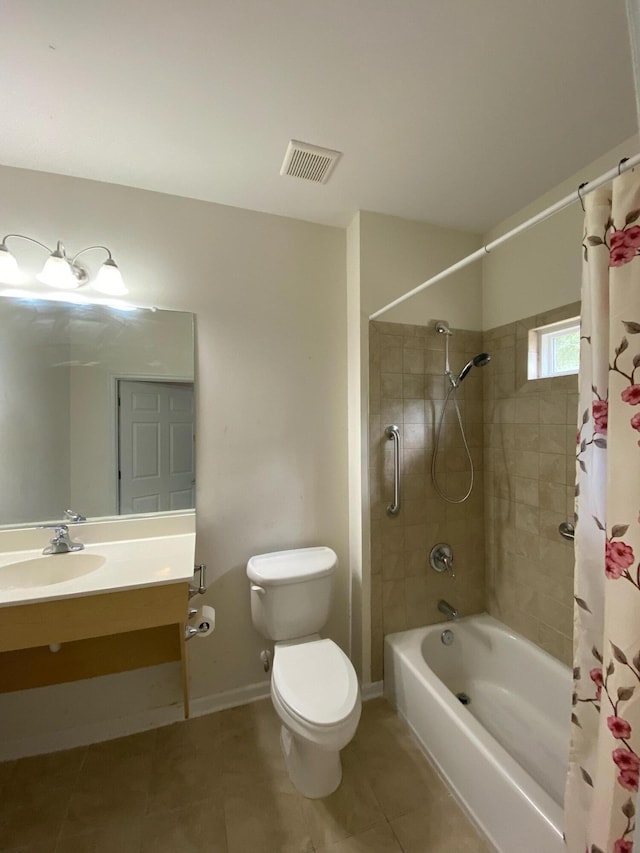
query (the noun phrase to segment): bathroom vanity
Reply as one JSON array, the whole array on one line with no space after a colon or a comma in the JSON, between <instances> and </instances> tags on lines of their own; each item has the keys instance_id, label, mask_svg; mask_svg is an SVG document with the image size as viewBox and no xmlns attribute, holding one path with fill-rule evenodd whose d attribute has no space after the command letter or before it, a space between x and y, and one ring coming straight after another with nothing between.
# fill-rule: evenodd
<instances>
[{"instance_id":1,"label":"bathroom vanity","mask_svg":"<svg viewBox=\"0 0 640 853\"><path fill-rule=\"evenodd\" d=\"M170 516L73 525L73 538L82 538L85 548L75 553L42 555L51 531L28 529L0 532L0 692L14 691L105 675L173 661L181 663L185 718L189 713L188 676L184 631L188 613L189 583L193 575L195 540L193 512Z\"/></svg>"}]
</instances>

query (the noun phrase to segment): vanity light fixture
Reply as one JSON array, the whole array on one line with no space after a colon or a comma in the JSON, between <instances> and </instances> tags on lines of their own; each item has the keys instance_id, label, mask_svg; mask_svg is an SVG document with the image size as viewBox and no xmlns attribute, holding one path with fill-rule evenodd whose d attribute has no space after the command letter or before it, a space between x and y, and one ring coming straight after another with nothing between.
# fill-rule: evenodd
<instances>
[{"instance_id":1,"label":"vanity light fixture","mask_svg":"<svg viewBox=\"0 0 640 853\"><path fill-rule=\"evenodd\" d=\"M43 248L50 254L42 270L37 277L39 281L55 289L73 290L90 284L93 290L111 296L121 296L128 293L119 269L113 259L110 250L105 246L100 245L90 246L80 251L71 257L67 255L63 244L59 240L54 251L34 238L19 234L7 234L0 244L0 282L11 285L23 285L28 279L21 271L15 258L6 245L7 239L22 238ZM104 250L108 256L99 269L95 279L91 281L87 270L76 261L81 255L95 249Z\"/></svg>"}]
</instances>

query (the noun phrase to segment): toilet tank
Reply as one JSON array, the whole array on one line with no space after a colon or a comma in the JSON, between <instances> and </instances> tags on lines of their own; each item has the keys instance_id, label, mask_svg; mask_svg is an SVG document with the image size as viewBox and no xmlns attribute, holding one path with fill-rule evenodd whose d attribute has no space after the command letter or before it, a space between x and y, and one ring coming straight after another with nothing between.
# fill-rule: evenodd
<instances>
[{"instance_id":1,"label":"toilet tank","mask_svg":"<svg viewBox=\"0 0 640 853\"><path fill-rule=\"evenodd\" d=\"M337 565L337 556L333 550L325 546L276 552L251 557L247 565L247 574L251 582L251 608L253 624L265 638L275 641L290 640L319 632L328 620L331 601L332 575Z\"/></svg>"}]
</instances>

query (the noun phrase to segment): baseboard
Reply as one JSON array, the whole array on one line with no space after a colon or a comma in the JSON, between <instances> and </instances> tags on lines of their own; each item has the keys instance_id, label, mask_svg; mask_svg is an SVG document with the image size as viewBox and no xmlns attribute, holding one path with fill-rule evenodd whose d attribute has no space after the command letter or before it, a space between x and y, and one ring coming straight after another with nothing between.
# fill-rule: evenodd
<instances>
[{"instance_id":1,"label":"baseboard","mask_svg":"<svg viewBox=\"0 0 640 853\"><path fill-rule=\"evenodd\" d=\"M127 736L168 725L183 719L182 702L176 704L148 710L127 716L85 724L74 728L42 733L8 742L0 743L0 762L25 757L70 749ZM190 704L192 717L197 717L267 698L270 694L270 681L263 681L235 689L192 699ZM362 700L366 701L383 696L383 681L361 685Z\"/></svg>"},{"instance_id":2,"label":"baseboard","mask_svg":"<svg viewBox=\"0 0 640 853\"><path fill-rule=\"evenodd\" d=\"M0 761L6 761L29 756L61 751L127 736L167 725L180 720L184 717L182 702L172 705L153 709L128 716L84 724L73 728L42 733L0 744Z\"/></svg>"},{"instance_id":3,"label":"baseboard","mask_svg":"<svg viewBox=\"0 0 640 853\"><path fill-rule=\"evenodd\" d=\"M239 688L190 700L191 717L196 717L260 700L270 696L270 681L266 680Z\"/></svg>"},{"instance_id":4,"label":"baseboard","mask_svg":"<svg viewBox=\"0 0 640 853\"><path fill-rule=\"evenodd\" d=\"M361 697L364 702L372 699L381 697L383 694L383 681L382 680L375 682L371 682L361 685Z\"/></svg>"},{"instance_id":5,"label":"baseboard","mask_svg":"<svg viewBox=\"0 0 640 853\"><path fill-rule=\"evenodd\" d=\"M42 733L8 742L0 742L0 762L36 755L61 751L127 736L168 725L184 719L182 702L152 709L127 716L85 724L73 728ZM193 699L190 704L192 718L266 698L270 695L270 682L266 681L240 688Z\"/></svg>"}]
</instances>

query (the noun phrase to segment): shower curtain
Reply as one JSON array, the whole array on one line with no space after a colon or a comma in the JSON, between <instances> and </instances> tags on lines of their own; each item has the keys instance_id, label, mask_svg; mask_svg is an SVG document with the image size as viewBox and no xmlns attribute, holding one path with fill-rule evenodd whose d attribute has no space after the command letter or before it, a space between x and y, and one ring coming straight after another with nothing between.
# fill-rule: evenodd
<instances>
[{"instance_id":1,"label":"shower curtain","mask_svg":"<svg viewBox=\"0 0 640 853\"><path fill-rule=\"evenodd\" d=\"M577 445L575 606L574 611L574 688L569 772L565 800L565 839L569 853L632 853L640 766L640 175L633 170L617 178L611 187L595 191L586 197L583 262L580 388Z\"/></svg>"},{"instance_id":2,"label":"shower curtain","mask_svg":"<svg viewBox=\"0 0 640 853\"><path fill-rule=\"evenodd\" d=\"M640 0L626 0L627 15L630 39L636 98L636 104L639 132L640 130Z\"/></svg>"}]
</instances>

